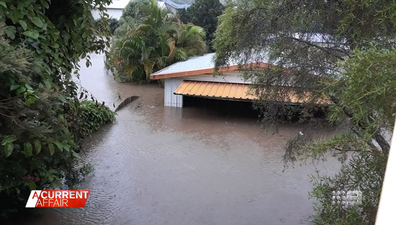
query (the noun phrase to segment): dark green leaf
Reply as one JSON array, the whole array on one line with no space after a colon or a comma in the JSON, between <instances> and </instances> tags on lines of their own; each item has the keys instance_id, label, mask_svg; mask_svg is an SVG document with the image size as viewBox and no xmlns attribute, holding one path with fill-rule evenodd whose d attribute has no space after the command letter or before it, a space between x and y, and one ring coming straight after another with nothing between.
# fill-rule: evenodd
<instances>
[{"instance_id":1,"label":"dark green leaf","mask_svg":"<svg viewBox=\"0 0 396 225\"><path fill-rule=\"evenodd\" d=\"M59 45L57 43L53 43L49 45L51 46L49 47L56 48L54 49L59 48Z\"/></svg>"},{"instance_id":2,"label":"dark green leaf","mask_svg":"<svg viewBox=\"0 0 396 225\"><path fill-rule=\"evenodd\" d=\"M24 145L24 153L26 158L31 156L32 155L33 147L32 149L32 144L29 142L25 142Z\"/></svg>"},{"instance_id":3,"label":"dark green leaf","mask_svg":"<svg viewBox=\"0 0 396 225\"><path fill-rule=\"evenodd\" d=\"M18 22L18 21L21 17L21 12L17 10L9 12L8 17L14 24Z\"/></svg>"},{"instance_id":4,"label":"dark green leaf","mask_svg":"<svg viewBox=\"0 0 396 225\"><path fill-rule=\"evenodd\" d=\"M63 144L58 141L56 141L55 144L62 153L63 150Z\"/></svg>"},{"instance_id":5,"label":"dark green leaf","mask_svg":"<svg viewBox=\"0 0 396 225\"><path fill-rule=\"evenodd\" d=\"M12 154L14 147L12 143L7 143L5 146L5 157L8 157Z\"/></svg>"},{"instance_id":6,"label":"dark green leaf","mask_svg":"<svg viewBox=\"0 0 396 225\"><path fill-rule=\"evenodd\" d=\"M25 84L25 87L29 90L33 90L33 89L29 84Z\"/></svg>"},{"instance_id":7,"label":"dark green leaf","mask_svg":"<svg viewBox=\"0 0 396 225\"><path fill-rule=\"evenodd\" d=\"M48 146L50 153L50 154L52 157L55 152L55 146L51 143L49 143Z\"/></svg>"},{"instance_id":8,"label":"dark green leaf","mask_svg":"<svg viewBox=\"0 0 396 225\"><path fill-rule=\"evenodd\" d=\"M35 190L36 189L36 185L35 182L31 181L28 181L23 184L31 189L29 190Z\"/></svg>"},{"instance_id":9,"label":"dark green leaf","mask_svg":"<svg viewBox=\"0 0 396 225\"><path fill-rule=\"evenodd\" d=\"M27 28L27 25L25 21L21 20L18 21L18 22L21 26L23 29L24 30L28 29Z\"/></svg>"},{"instance_id":10,"label":"dark green leaf","mask_svg":"<svg viewBox=\"0 0 396 225\"><path fill-rule=\"evenodd\" d=\"M15 38L16 28L13 26L8 26L5 30L5 34L11 39L13 40Z\"/></svg>"},{"instance_id":11,"label":"dark green leaf","mask_svg":"<svg viewBox=\"0 0 396 225\"><path fill-rule=\"evenodd\" d=\"M67 144L68 143L63 143L63 147L68 153L70 151L71 145Z\"/></svg>"},{"instance_id":12,"label":"dark green leaf","mask_svg":"<svg viewBox=\"0 0 396 225\"><path fill-rule=\"evenodd\" d=\"M5 2L3 1L1 1L0 4L0 6L4 6L2 7L7 8L7 6Z\"/></svg>"},{"instance_id":13,"label":"dark green leaf","mask_svg":"<svg viewBox=\"0 0 396 225\"><path fill-rule=\"evenodd\" d=\"M10 89L11 91L16 89L19 88L20 85L18 84L14 84L10 86Z\"/></svg>"},{"instance_id":14,"label":"dark green leaf","mask_svg":"<svg viewBox=\"0 0 396 225\"><path fill-rule=\"evenodd\" d=\"M36 154L39 154L41 151L41 142L39 140L35 140L34 143L35 148L36 152Z\"/></svg>"},{"instance_id":15,"label":"dark green leaf","mask_svg":"<svg viewBox=\"0 0 396 225\"><path fill-rule=\"evenodd\" d=\"M29 18L33 23L34 24L38 27L42 28L43 26L43 22L37 17L31 17Z\"/></svg>"},{"instance_id":16,"label":"dark green leaf","mask_svg":"<svg viewBox=\"0 0 396 225\"><path fill-rule=\"evenodd\" d=\"M25 86L20 85L17 89L17 93L19 94L25 92L26 90Z\"/></svg>"},{"instance_id":17,"label":"dark green leaf","mask_svg":"<svg viewBox=\"0 0 396 225\"><path fill-rule=\"evenodd\" d=\"M34 39L38 39L39 35L40 34L36 31L26 31L22 33L22 34L26 36Z\"/></svg>"},{"instance_id":18,"label":"dark green leaf","mask_svg":"<svg viewBox=\"0 0 396 225\"><path fill-rule=\"evenodd\" d=\"M49 6L48 2L44 0L45 1L41 1L41 5L45 8L47 9Z\"/></svg>"},{"instance_id":19,"label":"dark green leaf","mask_svg":"<svg viewBox=\"0 0 396 225\"><path fill-rule=\"evenodd\" d=\"M17 140L17 139L16 135L9 135L5 137L4 137L1 144L4 146L5 145L8 143L11 143Z\"/></svg>"}]
</instances>

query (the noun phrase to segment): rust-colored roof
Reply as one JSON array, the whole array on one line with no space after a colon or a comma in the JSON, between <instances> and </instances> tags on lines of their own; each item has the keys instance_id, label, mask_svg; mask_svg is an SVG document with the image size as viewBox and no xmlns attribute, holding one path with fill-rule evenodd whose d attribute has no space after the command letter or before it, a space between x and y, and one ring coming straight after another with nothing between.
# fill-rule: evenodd
<instances>
[{"instance_id":1,"label":"rust-colored roof","mask_svg":"<svg viewBox=\"0 0 396 225\"><path fill-rule=\"evenodd\" d=\"M249 84L231 83L210 82L194 81L183 81L181 85L180 85L173 94L180 95L196 96L205 97L220 98L231 99L250 100L257 99L257 97L252 95L247 94L249 88Z\"/></svg>"},{"instance_id":2,"label":"rust-colored roof","mask_svg":"<svg viewBox=\"0 0 396 225\"><path fill-rule=\"evenodd\" d=\"M199 97L220 98L224 99L245 100L255 100L259 98L254 95L249 94L249 84L233 83L212 82L200 81L183 81L176 90L174 94L178 95L195 96ZM293 103L307 103L309 100L310 94L306 93L304 97L299 96L292 89L287 92L287 96L279 96L279 99L274 99L274 101L277 101ZM319 99L316 104L328 104L331 102L327 99Z\"/></svg>"}]
</instances>

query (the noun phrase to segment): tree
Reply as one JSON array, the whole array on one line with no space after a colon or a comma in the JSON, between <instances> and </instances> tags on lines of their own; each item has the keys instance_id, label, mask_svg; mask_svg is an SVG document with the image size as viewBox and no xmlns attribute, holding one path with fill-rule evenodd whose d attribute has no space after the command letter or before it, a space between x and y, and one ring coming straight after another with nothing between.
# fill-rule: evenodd
<instances>
[{"instance_id":1,"label":"tree","mask_svg":"<svg viewBox=\"0 0 396 225\"><path fill-rule=\"evenodd\" d=\"M166 66L194 55L199 55L205 53L206 47L203 38L205 34L202 28L191 25L185 25L181 23L170 13L159 8L156 1L151 0L149 4L141 4L139 9L134 9L142 12L146 15L150 15L140 21L132 17L124 17L123 22L116 32L111 50L107 56L106 67L112 70L115 77L121 81L129 81L144 82L149 81L150 74ZM131 13L125 11L126 15Z\"/></svg>"},{"instance_id":2,"label":"tree","mask_svg":"<svg viewBox=\"0 0 396 225\"><path fill-rule=\"evenodd\" d=\"M248 63L266 61L273 65L265 69L259 69L252 66L243 66L242 70L245 76L254 80L253 91L260 97L255 106L261 110L264 123L278 123L277 114L286 106L269 100L287 97L291 87L300 98L306 98L307 90L310 94L309 101L304 106L304 112L309 113L319 99L328 98L331 104L328 118L330 122L345 125L345 132L326 141L316 140L309 135L300 136L288 143L284 159L289 162L304 157L323 158L325 153L329 151L340 157L343 167L335 177L318 176L314 180L315 187L311 195L317 198L319 203L316 208L317 215L312 218L313 224L374 224L385 166L390 147L386 137L392 129L394 119L390 116L393 112L394 95L390 90L394 89L393 66L390 62L395 58L393 48L396 22L395 17L395 5L387 1L364 0L358 3L354 1L282 1L278 2L253 0L248 2L242 0L227 8L220 20L215 39L216 59L216 66L226 66L230 60L238 60L241 66ZM346 209L332 204L332 191L360 189L363 193L363 204L358 208L354 207Z\"/></svg>"},{"instance_id":3,"label":"tree","mask_svg":"<svg viewBox=\"0 0 396 225\"><path fill-rule=\"evenodd\" d=\"M326 85L332 95L337 96L338 102L331 106L330 120L349 126L349 131L338 135L327 141L314 141L309 144L301 145L299 150L289 149L288 155L294 157L305 153L314 158L324 158L324 154L331 149L343 164L340 172L334 177L327 176L317 177L314 181L315 188L312 192L312 196L318 199L319 203L316 207L318 214L312 217L314 224L374 224L377 212L389 149L383 149L373 140L375 133L380 129L382 135L389 135L393 128L394 122L393 113L396 109L395 100L396 81L394 60L396 59L396 49L383 49L374 46L365 50L356 49L351 56L340 64L342 71L342 77L330 81ZM345 210L333 204L334 199L328 194L340 190L361 190L363 197L362 206Z\"/></svg>"},{"instance_id":4,"label":"tree","mask_svg":"<svg viewBox=\"0 0 396 225\"><path fill-rule=\"evenodd\" d=\"M188 9L183 9L179 11L180 19L184 24L191 23L201 27L205 30L206 34L206 42L210 52L213 52L212 43L217 26L217 19L223 12L225 8L220 2L219 0L196 0Z\"/></svg>"},{"instance_id":5,"label":"tree","mask_svg":"<svg viewBox=\"0 0 396 225\"><path fill-rule=\"evenodd\" d=\"M82 109L80 105L76 84L72 81L73 69L78 74L78 63L81 58L85 58L88 53L102 51L106 47L108 32L101 32L94 26L95 22L91 12L94 8L98 9L103 17L108 17L105 13L105 5L109 4L110 0L88 1L51 1L43 0L31 2L26 0L14 1L0 1L0 136L0 198L2 202L0 206L0 220L19 210L24 209L30 190L48 188L62 188L64 183L71 185L73 180L79 173L80 168L76 168L75 164L84 135L83 125L86 121L81 116Z\"/></svg>"},{"instance_id":6,"label":"tree","mask_svg":"<svg viewBox=\"0 0 396 225\"><path fill-rule=\"evenodd\" d=\"M110 31L111 34L114 35L115 31L119 26L119 22L117 19L113 18L103 18L95 20L95 25L99 31L103 32L107 33L106 32Z\"/></svg>"}]
</instances>

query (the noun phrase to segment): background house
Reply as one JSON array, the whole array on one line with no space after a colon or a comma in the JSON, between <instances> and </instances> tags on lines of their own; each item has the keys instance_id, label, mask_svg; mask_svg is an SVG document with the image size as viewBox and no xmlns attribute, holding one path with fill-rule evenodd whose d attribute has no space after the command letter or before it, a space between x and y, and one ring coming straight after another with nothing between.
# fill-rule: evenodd
<instances>
[{"instance_id":1,"label":"background house","mask_svg":"<svg viewBox=\"0 0 396 225\"><path fill-rule=\"evenodd\" d=\"M191 3L187 3L186 1L180 3L176 3L170 0L157 0L158 4L161 8L165 8L173 12L173 13L177 13L177 10L184 9L186 9L191 6Z\"/></svg>"},{"instance_id":2,"label":"background house","mask_svg":"<svg viewBox=\"0 0 396 225\"><path fill-rule=\"evenodd\" d=\"M131 0L113 0L111 4L107 7L107 14L108 12L110 18L120 19L123 10L126 6ZM157 0L159 8L167 9L175 13L180 9L185 9L192 5L192 4L187 2L194 2L192 1L179 1L182 3L176 3L170 0ZM93 9L92 13L94 18L97 19L99 18L99 12Z\"/></svg>"},{"instance_id":3,"label":"background house","mask_svg":"<svg viewBox=\"0 0 396 225\"><path fill-rule=\"evenodd\" d=\"M249 94L249 86L252 82L248 80L244 80L239 73L238 66L236 63L232 64L225 68L220 68L221 75L214 75L214 59L215 53L211 53L200 56L191 58L185 61L179 62L154 73L149 77L153 80L164 79L164 105L172 107L183 107L183 96L188 96L239 101L250 101L256 98L255 96ZM265 66L268 64L261 64L261 66Z\"/></svg>"},{"instance_id":4,"label":"background house","mask_svg":"<svg viewBox=\"0 0 396 225\"><path fill-rule=\"evenodd\" d=\"M215 65L214 61L215 53L211 53L201 56L193 57L185 61L175 63L150 75L150 79L155 80L164 79L164 105L172 107L183 107L183 96L206 98L233 101L251 101L258 98L249 90L253 80L247 80L243 78L240 72L240 67L235 60L229 62L227 67L222 67L215 73ZM282 87L285 94L279 95L271 101L281 102L293 105L300 105L309 102L312 95L308 91L304 94L296 94L294 88L288 85L283 84ZM253 62L243 66L249 68L266 68L271 65L264 62ZM316 100L315 105L328 105L330 101L325 97ZM218 71L222 75L216 75Z\"/></svg>"}]
</instances>

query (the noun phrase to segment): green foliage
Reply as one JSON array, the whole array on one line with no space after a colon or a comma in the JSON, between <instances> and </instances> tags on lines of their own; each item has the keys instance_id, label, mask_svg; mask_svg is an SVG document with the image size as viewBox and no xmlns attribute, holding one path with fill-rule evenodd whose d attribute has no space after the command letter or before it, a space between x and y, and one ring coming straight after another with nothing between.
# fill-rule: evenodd
<instances>
[{"instance_id":1,"label":"green foliage","mask_svg":"<svg viewBox=\"0 0 396 225\"><path fill-rule=\"evenodd\" d=\"M110 31L111 34L114 35L115 31L119 26L119 22L117 19L113 18L102 18L95 20L95 25L99 31L106 34L106 32Z\"/></svg>"},{"instance_id":2,"label":"green foliage","mask_svg":"<svg viewBox=\"0 0 396 225\"><path fill-rule=\"evenodd\" d=\"M3 0L0 4L0 133L0 197L0 219L23 208L31 189L54 188L62 188L63 182L69 183L71 177L75 176L76 171L74 167L83 137L79 116L79 103L75 84L71 79L73 68L78 73L78 62L90 52L103 51L107 44L106 37L107 33L99 32L94 25L94 20L90 11L95 8L101 12L105 18L105 4L109 4L111 0L87 1L72 0L68 1L55 1L41 0L35 1L21 0L17 1Z\"/></svg>"},{"instance_id":3,"label":"green foliage","mask_svg":"<svg viewBox=\"0 0 396 225\"><path fill-rule=\"evenodd\" d=\"M41 61L34 58L32 53L25 49L10 46L2 37L0 41L0 136L1 143L0 150L0 196L2 200L0 219L19 209L28 196L30 189L42 188L45 184L57 187L61 185L62 171L70 168L74 157L76 144L68 129L68 125L65 119L67 115L63 106L70 104L65 101L61 101L62 97L54 88L46 87L44 82L39 84L37 80L47 81L51 80L50 75L39 72L43 65Z\"/></svg>"},{"instance_id":4,"label":"green foliage","mask_svg":"<svg viewBox=\"0 0 396 225\"><path fill-rule=\"evenodd\" d=\"M137 0L135 1L130 1L124 9L122 15L120 19L120 23L121 25L131 18L135 20L139 23L143 22L146 18L150 16L150 11L144 9L146 8L150 5L150 1L148 0Z\"/></svg>"},{"instance_id":5,"label":"green foliage","mask_svg":"<svg viewBox=\"0 0 396 225\"><path fill-rule=\"evenodd\" d=\"M206 42L209 49L212 53L214 50L212 47L212 42L214 38L214 34L216 30L218 22L218 18L223 12L225 8L220 2L219 0L198 0L193 4L189 7L190 8L179 10L180 19L184 24L191 23L201 27L205 30L206 34Z\"/></svg>"},{"instance_id":6,"label":"green foliage","mask_svg":"<svg viewBox=\"0 0 396 225\"><path fill-rule=\"evenodd\" d=\"M396 96L396 80L395 75L396 67L395 63L396 57L396 48L386 49L382 49L376 46L374 46L366 50L356 49L351 57L340 63L340 67L344 69L341 79L336 79L329 82L328 86L333 88L330 89L331 94L337 96L339 100L336 104L332 106L333 113L332 118L333 120L344 116L344 120L346 120L342 106L347 106L347 110L352 116L351 118L355 123L366 124L366 128L370 133L380 128L391 130L394 124L394 112L396 112L396 105L394 96Z\"/></svg>"},{"instance_id":7,"label":"green foliage","mask_svg":"<svg viewBox=\"0 0 396 225\"><path fill-rule=\"evenodd\" d=\"M284 86L292 86L301 97L307 91L312 92L312 98L305 111L309 111L316 101L326 95L331 101L328 120L334 124L341 124L344 128L343 133L328 140L316 140L314 130L289 141L284 158L287 163L298 160L317 159L327 159L329 151L342 162L342 169L334 176L313 176L314 189L310 195L319 201L315 208L316 214L311 219L312 224L374 224L387 159L390 147L388 138L393 128L394 121L396 80L394 62L396 58L394 46L396 30L396 5L388 1L367 0L363 1L282 1L278 2L257 0L248 1L239 0L226 9L225 13L220 17L214 45L217 57L215 62L218 67L227 65L232 60L237 60L240 65L253 62L268 62L276 66L264 69L241 67L245 78L252 79L255 85L252 91L261 97L255 105L265 113L263 121L270 123L276 122L278 117L277 112L277 105L269 100L287 95ZM354 190L359 188L363 193L363 202L361 206L345 209L332 204L332 191Z\"/></svg>"},{"instance_id":8,"label":"green foliage","mask_svg":"<svg viewBox=\"0 0 396 225\"><path fill-rule=\"evenodd\" d=\"M44 62L51 62L51 64L44 64L46 71L55 75L63 74L67 77L67 83L70 77L72 69L76 67L80 57L85 57L87 52L97 51L106 47L106 41L95 27L91 11L95 8L103 12L105 9L105 4L109 4L111 0L91 1L80 2L79 0L51 2L47 0L41 0L32 5L31 1L26 0L18 1L12 1L6 0L4 5L1 6L0 21L5 21L6 25L5 32L10 40L12 45L22 43L37 55L40 55ZM108 15L101 13L106 17ZM69 60L62 60L65 58Z\"/></svg>"},{"instance_id":9,"label":"green foliage","mask_svg":"<svg viewBox=\"0 0 396 225\"><path fill-rule=\"evenodd\" d=\"M331 105L329 118L330 122L343 124L347 129L341 134L335 136L328 140L316 140L311 136L299 137L293 140L289 141L285 155L286 162L301 160L306 160L310 158L318 160L326 158L328 152L332 152L334 156L338 158L342 164L341 170L334 176L312 176L314 188L310 195L319 201L315 206L316 215L311 217L313 224L374 224L377 212L389 149L389 145L384 136L389 135L393 128L394 121L396 80L394 61L396 57L396 49L382 49L374 46L364 51L356 49L351 57L340 63L340 68L344 71L338 79L330 79L326 85L329 95L337 96L337 101ZM342 190L362 190L363 198L362 205L348 209L343 209L332 204L331 192Z\"/></svg>"},{"instance_id":10,"label":"green foliage","mask_svg":"<svg viewBox=\"0 0 396 225\"><path fill-rule=\"evenodd\" d=\"M109 21L110 30L111 34L114 34L116 29L119 27L119 22L118 20L114 18L110 18Z\"/></svg>"},{"instance_id":11,"label":"green foliage","mask_svg":"<svg viewBox=\"0 0 396 225\"><path fill-rule=\"evenodd\" d=\"M200 55L206 52L206 46L203 40L205 33L202 28L189 24L181 24L174 15L160 9L155 0L147 1L130 2L120 21L120 27L116 30L116 34L113 40L111 50L107 55L106 68L112 71L116 79L120 81L126 81L145 82L149 81L150 74L164 67L181 60L186 60L189 56ZM136 15L147 15L141 18L135 18ZM132 14L129 9L134 10Z\"/></svg>"},{"instance_id":12,"label":"green foliage","mask_svg":"<svg viewBox=\"0 0 396 225\"><path fill-rule=\"evenodd\" d=\"M93 132L99 130L100 127L106 124L114 121L116 113L113 112L106 106L93 101L85 100L81 102L80 106L81 114L80 112L81 124L82 132L84 136L89 136Z\"/></svg>"}]
</instances>

